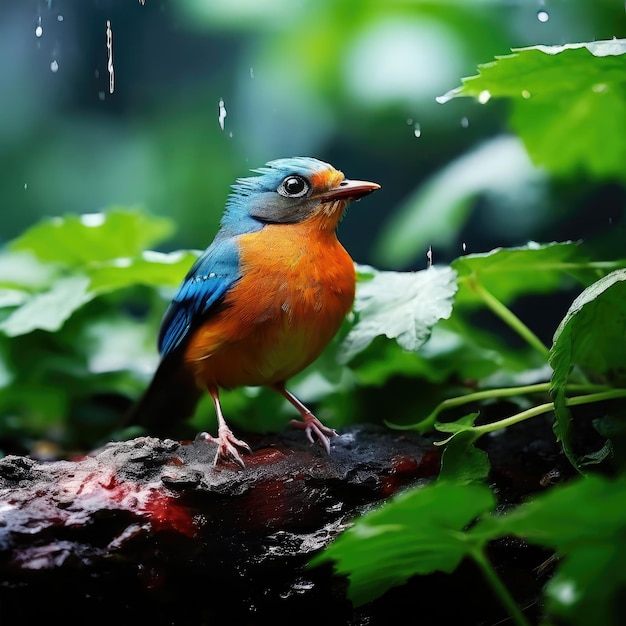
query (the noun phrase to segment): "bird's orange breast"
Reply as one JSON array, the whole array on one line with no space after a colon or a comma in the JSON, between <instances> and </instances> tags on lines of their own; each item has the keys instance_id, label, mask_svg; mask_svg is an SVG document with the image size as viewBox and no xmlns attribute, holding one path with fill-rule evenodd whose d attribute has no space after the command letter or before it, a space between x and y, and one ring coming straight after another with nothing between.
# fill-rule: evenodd
<instances>
[{"instance_id":1,"label":"bird's orange breast","mask_svg":"<svg viewBox=\"0 0 626 626\"><path fill-rule=\"evenodd\" d=\"M185 352L185 360L201 384L229 388L244 385L267 385L286 380L303 369L318 357L337 331L353 303L355 288L355 271L353 261L337 239L333 228L325 228L321 221L313 219L298 224L282 225L267 225L259 231L242 235L238 238L242 277L225 297L223 306L192 334Z\"/></svg>"}]
</instances>

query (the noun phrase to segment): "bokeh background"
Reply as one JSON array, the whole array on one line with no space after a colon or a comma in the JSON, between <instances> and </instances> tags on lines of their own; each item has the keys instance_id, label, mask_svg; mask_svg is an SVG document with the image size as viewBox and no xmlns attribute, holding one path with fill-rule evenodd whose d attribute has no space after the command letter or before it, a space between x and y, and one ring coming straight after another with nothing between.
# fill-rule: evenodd
<instances>
[{"instance_id":1,"label":"bokeh background","mask_svg":"<svg viewBox=\"0 0 626 626\"><path fill-rule=\"evenodd\" d=\"M204 249L215 235L231 183L267 161L286 156L314 156L332 163L349 177L377 181L383 189L351 206L340 227L340 238L357 262L391 270L424 269L430 262L444 264L463 254L537 242L583 240L592 259L623 259L626 239L626 194L623 175L600 176L577 170L557 175L532 164L521 141L510 131L507 99L444 98L482 64L519 47L626 38L626 12L623 0L168 0L0 0L0 245L8 242L45 217L93 213L124 206L174 220L176 229L159 250ZM84 449L108 437L126 406L144 390L158 360L155 343L159 319L172 293L156 293L143 285L143 290L96 299L73 316L56 335L43 329L16 337L0 336L0 450L32 451L37 439L60 441L64 448ZM392 362L388 374L372 376L380 387L357 389L353 379L333 382L304 373L297 389L304 401L318 402L319 417L335 419L333 425L389 417L411 419L440 400L444 382L427 370L437 367L393 353L407 367L406 376L397 376ZM524 297L515 302L516 312L548 347L557 325L580 290ZM291 414L278 412L283 400L275 394L248 390L223 397L226 414L268 428L283 428ZM506 334L502 323L476 315L471 327ZM150 308L150 316L124 317L131 299L133 314ZM495 353L481 350L472 363L482 363ZM594 150L603 151L603 138L599 132ZM203 415L214 416L207 397Z\"/></svg>"},{"instance_id":2,"label":"bokeh background","mask_svg":"<svg viewBox=\"0 0 626 626\"><path fill-rule=\"evenodd\" d=\"M435 262L445 262L462 253L539 240L588 238L619 223L624 208L624 190L610 181L552 180L533 168L517 145L489 142L506 134L506 102L492 101L484 105L466 97L442 104L436 99L460 84L461 77L475 74L478 65L521 46L607 39L626 34L626 18L623 0L439 0L435 1L325 0L1 0L0 7L0 138L1 240L7 241L44 216L96 212L113 205L140 206L155 214L174 216L179 228L165 248L205 248L215 232L231 182L268 160L289 155L312 155L331 162L351 177L378 181L384 188L365 202L354 205L341 226L341 238L357 261L391 269L424 268L431 245ZM413 209L433 213L434 227L416 235L413 253L395 254L385 234L398 213ZM425 185L453 167L459 168L453 189L447 182L425 196ZM107 28L111 34L112 66L109 61ZM464 210L448 211L453 203L462 203ZM445 223L437 222L437 213L445 213Z\"/></svg>"}]
</instances>

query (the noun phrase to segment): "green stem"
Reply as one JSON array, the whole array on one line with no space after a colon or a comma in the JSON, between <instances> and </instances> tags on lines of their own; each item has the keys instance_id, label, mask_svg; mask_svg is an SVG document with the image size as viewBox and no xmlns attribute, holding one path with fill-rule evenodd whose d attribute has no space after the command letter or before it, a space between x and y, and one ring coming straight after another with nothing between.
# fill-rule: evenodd
<instances>
[{"instance_id":1,"label":"green stem","mask_svg":"<svg viewBox=\"0 0 626 626\"><path fill-rule=\"evenodd\" d=\"M530 626L521 610L497 574L481 549L477 549L471 552L472 556L482 572L493 591L505 608L514 622L518 626Z\"/></svg>"},{"instance_id":2,"label":"green stem","mask_svg":"<svg viewBox=\"0 0 626 626\"><path fill-rule=\"evenodd\" d=\"M545 382L536 384L514 387L500 388L483 390L447 399L443 401L425 418L416 424L408 426L401 426L389 424L392 428L417 430L423 432L432 427L435 423L440 413L446 410L482 400L522 395L536 393L546 393L550 391L551 386L551 382ZM602 391L608 388L604 385L589 385L574 384L566 386L568 391L582 392L589 391Z\"/></svg>"},{"instance_id":3,"label":"green stem","mask_svg":"<svg viewBox=\"0 0 626 626\"><path fill-rule=\"evenodd\" d=\"M494 296L490 292L486 290L482 284L475 280L471 280L470 285L471 289L480 296L488 308L516 332L543 356L547 360L549 356L549 349L515 314Z\"/></svg>"},{"instance_id":4,"label":"green stem","mask_svg":"<svg viewBox=\"0 0 626 626\"><path fill-rule=\"evenodd\" d=\"M554 402L549 402L531 408L499 421L479 426L474 427L470 430L478 436L510 426L525 420L550 411L554 409ZM574 406L622 397L626 397L626 389L613 389L603 392L570 398L567 398L565 402L567 406Z\"/></svg>"}]
</instances>

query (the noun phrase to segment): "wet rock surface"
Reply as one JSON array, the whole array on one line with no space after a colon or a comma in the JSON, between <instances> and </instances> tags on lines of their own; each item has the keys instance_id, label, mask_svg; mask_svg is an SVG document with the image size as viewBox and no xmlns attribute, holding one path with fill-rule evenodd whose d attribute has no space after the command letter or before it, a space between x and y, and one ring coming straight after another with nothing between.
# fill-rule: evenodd
<instances>
[{"instance_id":1,"label":"wet rock surface","mask_svg":"<svg viewBox=\"0 0 626 626\"><path fill-rule=\"evenodd\" d=\"M425 484L437 475L441 449L415 434L365 426L345 430L334 440L331 456L303 441L301 433L248 438L254 451L243 470L233 463L213 468L214 444L143 438L113 444L76 460L43 463L15 455L0 460L0 623L28 623L59 618L66 623L147 622L158 624L207 624L225 620L242 624L279 623L386 624L412 610L424 625L452 618L460 604L451 605L444 598L454 592L466 612L463 623L472 624L506 616L500 607L477 606L477 599L491 597L479 574L466 564L451 576L418 577L367 606L355 610L345 597L346 580L333 575L330 567L308 568L306 563L348 525L353 518L409 486ZM537 446L537 433L525 434L520 430L497 438L494 489L513 499L540 488L542 479L551 471L561 472L562 456L555 446ZM493 547L504 577L517 579L522 602L532 603L543 582L534 570L548 556L517 541ZM519 455L502 453L509 437ZM485 439L487 452L493 441Z\"/></svg>"}]
</instances>

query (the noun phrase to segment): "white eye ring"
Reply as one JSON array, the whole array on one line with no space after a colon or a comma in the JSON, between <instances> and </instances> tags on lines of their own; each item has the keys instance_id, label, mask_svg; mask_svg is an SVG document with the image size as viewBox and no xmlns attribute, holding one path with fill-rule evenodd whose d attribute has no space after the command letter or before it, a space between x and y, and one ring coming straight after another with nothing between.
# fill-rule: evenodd
<instances>
[{"instance_id":1,"label":"white eye ring","mask_svg":"<svg viewBox=\"0 0 626 626\"><path fill-rule=\"evenodd\" d=\"M290 198L298 198L307 195L310 189L310 185L306 179L298 175L289 175L282 181L277 190L280 195Z\"/></svg>"}]
</instances>

